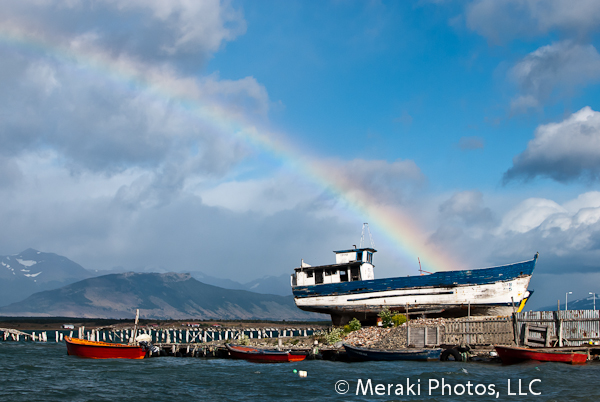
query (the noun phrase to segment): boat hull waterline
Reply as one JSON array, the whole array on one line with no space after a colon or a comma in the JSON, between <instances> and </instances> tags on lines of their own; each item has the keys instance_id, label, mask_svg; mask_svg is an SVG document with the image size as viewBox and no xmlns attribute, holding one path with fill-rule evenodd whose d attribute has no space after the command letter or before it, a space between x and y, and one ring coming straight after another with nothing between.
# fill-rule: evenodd
<instances>
[{"instance_id":1,"label":"boat hull waterline","mask_svg":"<svg viewBox=\"0 0 600 402\"><path fill-rule=\"evenodd\" d=\"M79 356L77 357L96 359L143 359L146 355L146 349L141 346L112 343L93 341L69 337L65 337L68 355Z\"/></svg>"},{"instance_id":2,"label":"boat hull waterline","mask_svg":"<svg viewBox=\"0 0 600 402\"><path fill-rule=\"evenodd\" d=\"M508 365L530 360L544 362L559 362L573 364L586 364L587 360L587 354L583 353L562 351L542 349L535 349L516 347L494 346L503 364Z\"/></svg>"},{"instance_id":3,"label":"boat hull waterline","mask_svg":"<svg viewBox=\"0 0 600 402\"><path fill-rule=\"evenodd\" d=\"M238 359L242 359L254 362L269 363L296 362L301 361L306 359L307 353L302 352L300 353L293 353L289 351L281 351L269 349L262 349L244 346L240 345L226 344L227 349L232 357Z\"/></svg>"}]
</instances>

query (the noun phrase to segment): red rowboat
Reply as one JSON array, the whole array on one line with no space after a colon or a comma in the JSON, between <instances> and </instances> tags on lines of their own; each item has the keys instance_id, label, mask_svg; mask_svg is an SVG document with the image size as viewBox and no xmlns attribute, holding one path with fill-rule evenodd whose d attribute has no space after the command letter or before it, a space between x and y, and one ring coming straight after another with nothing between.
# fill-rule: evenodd
<instances>
[{"instance_id":1,"label":"red rowboat","mask_svg":"<svg viewBox=\"0 0 600 402\"><path fill-rule=\"evenodd\" d=\"M561 362L573 364L586 364L587 358L587 354L585 353L569 352L565 351L542 349L535 349L516 347L494 346L503 364L512 364L527 360L531 360L549 362Z\"/></svg>"},{"instance_id":2,"label":"red rowboat","mask_svg":"<svg viewBox=\"0 0 600 402\"><path fill-rule=\"evenodd\" d=\"M226 344L226 346L233 358L242 359L257 362L295 362L304 360L307 356L307 352L299 352L281 351L270 349L261 349L238 345Z\"/></svg>"},{"instance_id":3,"label":"red rowboat","mask_svg":"<svg viewBox=\"0 0 600 402\"><path fill-rule=\"evenodd\" d=\"M102 359L116 358L135 359L144 359L147 350L143 346L112 343L100 342L68 337L65 337L68 355L72 355L85 358Z\"/></svg>"}]
</instances>

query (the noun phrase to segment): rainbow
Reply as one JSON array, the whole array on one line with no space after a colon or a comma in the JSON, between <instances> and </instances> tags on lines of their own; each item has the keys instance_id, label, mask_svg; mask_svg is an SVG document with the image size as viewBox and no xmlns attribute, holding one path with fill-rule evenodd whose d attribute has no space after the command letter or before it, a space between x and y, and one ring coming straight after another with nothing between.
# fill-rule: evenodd
<instances>
[{"instance_id":1,"label":"rainbow","mask_svg":"<svg viewBox=\"0 0 600 402\"><path fill-rule=\"evenodd\" d=\"M72 43L68 46L41 37L14 26L2 26L0 30L0 42L27 53L48 55L62 63L100 75L104 79L112 80L136 91L144 92L155 99L168 101L177 100L183 113L188 113L221 132L243 140L247 143L273 155L303 177L308 178L335 197L343 201L348 212L363 217L378 228L408 261L417 261L418 256L428 271L440 271L461 269L452 258L429 242L427 234L399 208L383 203L373 194L360 187L331 163L315 157L309 157L310 153L281 134L259 127L251 122L241 113L227 109L214 102L203 102L194 79L182 79L164 66L153 70L130 59L112 56L102 50Z\"/></svg>"}]
</instances>

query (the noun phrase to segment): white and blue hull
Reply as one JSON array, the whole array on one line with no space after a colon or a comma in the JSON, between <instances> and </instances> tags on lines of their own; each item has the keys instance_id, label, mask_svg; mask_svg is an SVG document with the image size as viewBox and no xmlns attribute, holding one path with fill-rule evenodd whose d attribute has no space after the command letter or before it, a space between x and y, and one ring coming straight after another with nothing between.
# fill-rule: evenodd
<instances>
[{"instance_id":1,"label":"white and blue hull","mask_svg":"<svg viewBox=\"0 0 600 402\"><path fill-rule=\"evenodd\" d=\"M521 302L528 294L528 287L537 257L532 260L499 267L471 270L442 272L429 275L393 278L308 286L293 286L296 305L302 310L330 314L335 325L342 325L354 317L362 321L373 321L384 307L393 311L451 317L471 315L507 315L512 313L514 306L518 307Z\"/></svg>"}]
</instances>

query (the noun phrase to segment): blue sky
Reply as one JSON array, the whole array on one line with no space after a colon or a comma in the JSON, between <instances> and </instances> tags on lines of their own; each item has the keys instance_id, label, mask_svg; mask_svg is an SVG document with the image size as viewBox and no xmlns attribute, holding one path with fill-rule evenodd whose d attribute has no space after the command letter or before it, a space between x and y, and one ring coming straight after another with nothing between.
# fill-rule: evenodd
<instances>
[{"instance_id":1,"label":"blue sky","mask_svg":"<svg viewBox=\"0 0 600 402\"><path fill-rule=\"evenodd\" d=\"M600 78L600 6L595 2L516 0L480 1L206 1L196 2L147 0L85 2L50 0L42 2L9 0L0 5L0 172L1 220L0 254L15 254L29 247L62 254L91 269L202 271L213 276L245 281L263 276L289 274L302 257L313 264L332 262L331 251L358 243L362 222L369 222L379 251L376 276L416 274L417 264L367 211L350 208L343 192L332 191L295 164L304 154L356 183L352 190L376 195L377 202L408 214L423 236L424 248L445 251L467 268L521 261L542 254L531 287L537 291L531 306L551 305L567 290L582 298L599 287L600 209L600 111L598 85ZM242 127L257 127L265 133L278 133L292 148L284 155L236 134L231 121ZM200 109L217 105L221 114L201 115Z\"/></svg>"}]
</instances>

